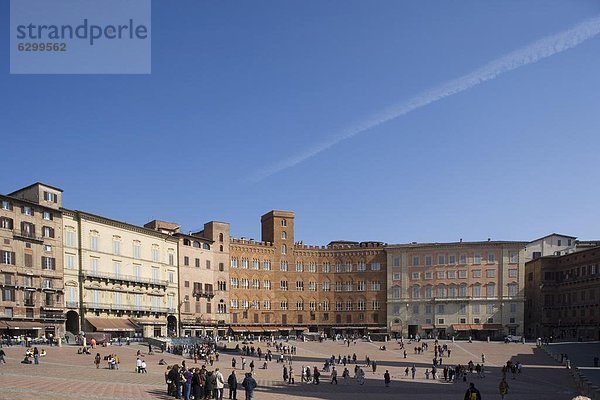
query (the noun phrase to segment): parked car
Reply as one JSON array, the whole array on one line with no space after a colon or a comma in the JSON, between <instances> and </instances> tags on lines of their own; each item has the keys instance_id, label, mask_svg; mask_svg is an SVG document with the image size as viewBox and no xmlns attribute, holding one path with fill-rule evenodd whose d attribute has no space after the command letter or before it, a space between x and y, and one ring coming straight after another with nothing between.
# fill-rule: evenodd
<instances>
[{"instance_id":1,"label":"parked car","mask_svg":"<svg viewBox=\"0 0 600 400\"><path fill-rule=\"evenodd\" d=\"M521 342L522 340L522 336L514 335L509 335L505 337L504 340L506 343L511 342Z\"/></svg>"}]
</instances>

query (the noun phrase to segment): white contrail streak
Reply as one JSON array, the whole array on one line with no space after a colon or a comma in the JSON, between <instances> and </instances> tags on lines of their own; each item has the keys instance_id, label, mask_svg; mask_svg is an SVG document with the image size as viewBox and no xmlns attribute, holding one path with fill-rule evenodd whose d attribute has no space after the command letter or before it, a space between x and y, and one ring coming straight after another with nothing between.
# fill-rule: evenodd
<instances>
[{"instance_id":1,"label":"white contrail streak","mask_svg":"<svg viewBox=\"0 0 600 400\"><path fill-rule=\"evenodd\" d=\"M252 182L257 182L276 173L296 165L326 150L344 140L348 139L415 110L493 79L502 74L573 48L584 42L600 34L600 15L580 23L569 29L543 38L494 60L470 73L460 77L420 94L405 102L397 104L383 110L306 150L259 171L248 179Z\"/></svg>"}]
</instances>

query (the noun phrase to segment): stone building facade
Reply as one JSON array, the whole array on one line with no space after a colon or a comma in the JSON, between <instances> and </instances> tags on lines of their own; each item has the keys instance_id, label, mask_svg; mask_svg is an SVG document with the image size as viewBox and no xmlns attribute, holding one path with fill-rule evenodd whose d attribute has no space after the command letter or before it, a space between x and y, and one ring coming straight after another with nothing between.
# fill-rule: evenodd
<instances>
[{"instance_id":1,"label":"stone building facade","mask_svg":"<svg viewBox=\"0 0 600 400\"><path fill-rule=\"evenodd\" d=\"M182 336L224 336L227 332L229 320L228 307L229 298L228 294L229 246L229 224L221 222L212 221L205 224L202 231L185 234L181 232L178 224L155 220L144 226L172 236L178 240L179 268L179 322L178 333Z\"/></svg>"},{"instance_id":2,"label":"stone building facade","mask_svg":"<svg viewBox=\"0 0 600 400\"><path fill-rule=\"evenodd\" d=\"M559 339L573 339L600 340L600 247L595 247L562 256L542 256L525 264L526 275L525 293L527 299L525 313L526 335L531 338L552 336Z\"/></svg>"},{"instance_id":3,"label":"stone building facade","mask_svg":"<svg viewBox=\"0 0 600 400\"><path fill-rule=\"evenodd\" d=\"M261 221L262 241L232 239L230 246L230 309L232 330L237 333L278 333L319 332L327 334L342 333L366 333L370 330L385 329L385 278L386 260L383 243L333 242L326 246L310 246L294 241L294 212L274 210L262 216Z\"/></svg>"},{"instance_id":4,"label":"stone building facade","mask_svg":"<svg viewBox=\"0 0 600 400\"><path fill-rule=\"evenodd\" d=\"M109 333L113 336L133 336L156 337L177 333L178 317L178 240L168 235L149 229L84 212L65 209L63 221L66 292L67 319L66 325L69 332L76 333L80 331Z\"/></svg>"},{"instance_id":5,"label":"stone building facade","mask_svg":"<svg viewBox=\"0 0 600 400\"><path fill-rule=\"evenodd\" d=\"M521 335L524 329L524 253L526 242L503 242L499 241L461 242L454 243L419 243L386 246L387 260L387 287L388 327L391 332L405 336L428 335L444 337L450 336L482 338L488 337L495 338L508 334Z\"/></svg>"},{"instance_id":6,"label":"stone building facade","mask_svg":"<svg viewBox=\"0 0 600 400\"><path fill-rule=\"evenodd\" d=\"M21 336L36 337L44 335L58 337L64 334L64 291L62 245L62 190L39 182L4 196L0 196L0 280L2 287L2 295L0 305L0 333L12 336Z\"/></svg>"}]
</instances>

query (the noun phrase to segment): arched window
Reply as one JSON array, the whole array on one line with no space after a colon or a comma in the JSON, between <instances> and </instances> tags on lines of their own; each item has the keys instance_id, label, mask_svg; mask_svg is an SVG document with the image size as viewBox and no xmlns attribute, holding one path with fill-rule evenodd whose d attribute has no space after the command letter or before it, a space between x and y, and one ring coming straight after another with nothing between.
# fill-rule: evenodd
<instances>
[{"instance_id":1,"label":"arched window","mask_svg":"<svg viewBox=\"0 0 600 400\"><path fill-rule=\"evenodd\" d=\"M284 243L281 247L281 254L285 255L286 253L287 255L287 247Z\"/></svg>"},{"instance_id":2,"label":"arched window","mask_svg":"<svg viewBox=\"0 0 600 400\"><path fill-rule=\"evenodd\" d=\"M287 233L284 231L282 231L281 234L281 238L282 240L286 240L287 238Z\"/></svg>"},{"instance_id":3,"label":"arched window","mask_svg":"<svg viewBox=\"0 0 600 400\"><path fill-rule=\"evenodd\" d=\"M224 237L223 233L219 233L219 242L223 242L224 241Z\"/></svg>"},{"instance_id":4,"label":"arched window","mask_svg":"<svg viewBox=\"0 0 600 400\"><path fill-rule=\"evenodd\" d=\"M196 248L200 248L201 246L200 242L196 241L193 242L193 247Z\"/></svg>"},{"instance_id":5,"label":"arched window","mask_svg":"<svg viewBox=\"0 0 600 400\"><path fill-rule=\"evenodd\" d=\"M191 245L191 241L189 239L185 239L184 238L183 243L185 246L189 246Z\"/></svg>"}]
</instances>

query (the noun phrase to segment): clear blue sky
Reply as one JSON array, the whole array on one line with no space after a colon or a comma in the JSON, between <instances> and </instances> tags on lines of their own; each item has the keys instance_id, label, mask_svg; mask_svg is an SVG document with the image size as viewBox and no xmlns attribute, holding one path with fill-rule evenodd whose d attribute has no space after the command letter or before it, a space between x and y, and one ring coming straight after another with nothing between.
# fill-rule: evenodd
<instances>
[{"instance_id":1,"label":"clear blue sky","mask_svg":"<svg viewBox=\"0 0 600 400\"><path fill-rule=\"evenodd\" d=\"M2 194L39 180L64 188L64 205L140 225L154 218L180 222L185 230L197 229L211 219L231 222L233 235L260 238L260 215L274 208L296 211L296 240L322 245L336 239L379 240L384 242L478 240L529 240L555 231L588 239L600 239L599 186L600 114L600 35L572 49L506 73L480 85L421 108L340 143L295 166L276 173L257 182L249 179L255 173L299 153L388 107L468 73L505 54L551 34L557 33L600 13L599 1L315 1L214 1L181 0L152 2L152 75L9 75L8 40L0 41L0 130L4 171L0 179ZM8 37L8 1L0 2L0 28Z\"/></svg>"}]
</instances>

